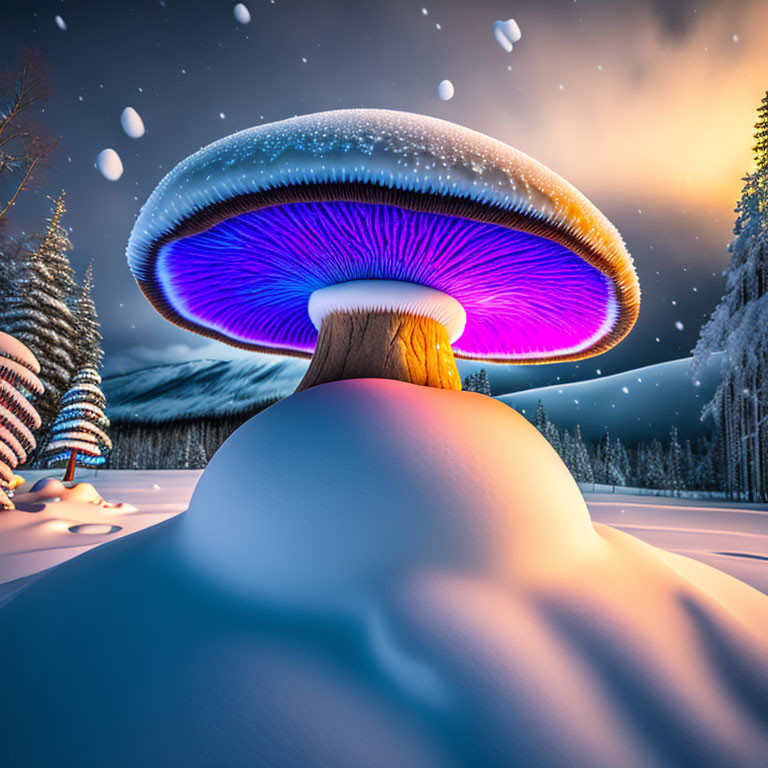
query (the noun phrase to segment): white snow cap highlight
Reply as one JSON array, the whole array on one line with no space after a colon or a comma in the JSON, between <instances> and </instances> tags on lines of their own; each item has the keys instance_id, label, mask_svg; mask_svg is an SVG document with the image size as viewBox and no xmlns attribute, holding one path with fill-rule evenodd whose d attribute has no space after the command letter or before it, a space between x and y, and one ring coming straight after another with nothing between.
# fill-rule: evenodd
<instances>
[{"instance_id":1,"label":"white snow cap highlight","mask_svg":"<svg viewBox=\"0 0 768 768\"><path fill-rule=\"evenodd\" d=\"M315 327L319 330L323 319L334 312L347 313L353 312L394 311L433 319L445 327L452 344L462 336L466 322L466 313L461 304L454 298L436 289L408 282L373 279L375 280L357 280L324 287L316 290L311 294L308 305L309 316Z\"/></svg>"}]
</instances>

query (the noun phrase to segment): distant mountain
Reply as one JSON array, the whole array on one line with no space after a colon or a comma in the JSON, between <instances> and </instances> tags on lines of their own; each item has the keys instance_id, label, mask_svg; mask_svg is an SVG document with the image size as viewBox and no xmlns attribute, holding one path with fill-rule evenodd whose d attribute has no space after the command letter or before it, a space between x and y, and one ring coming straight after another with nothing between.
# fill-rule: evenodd
<instances>
[{"instance_id":1,"label":"distant mountain","mask_svg":"<svg viewBox=\"0 0 768 768\"><path fill-rule=\"evenodd\" d=\"M306 369L306 363L293 358L283 358L278 363L254 354L252 357L234 360L199 360L156 366L106 378L102 385L107 399L107 414L113 422L128 421L158 423L179 419L232 415L254 410L256 406L287 395L296 388Z\"/></svg>"},{"instance_id":2,"label":"distant mountain","mask_svg":"<svg viewBox=\"0 0 768 768\"><path fill-rule=\"evenodd\" d=\"M538 401L542 401L550 420L560 428L574 429L578 423L586 442L599 439L605 429L628 444L657 438L666 440L671 425L677 425L681 439L695 438L707 432L707 425L700 420L702 408L711 399L720 377L720 357L715 355L696 381L690 374L691 358L686 358L657 364L613 375L567 384L537 388L500 396L496 399L512 406L533 422Z\"/></svg>"},{"instance_id":3,"label":"distant mountain","mask_svg":"<svg viewBox=\"0 0 768 768\"><path fill-rule=\"evenodd\" d=\"M586 441L599 439L606 428L626 443L654 438L666 439L671 425L677 424L682 439L695 438L707 430L700 420L702 406L710 400L719 379L719 359L714 359L696 383L689 374L690 359L686 358L580 382L543 387L502 395L497 398L533 420L538 401L542 401L550 418L558 427L572 429L579 423ZM292 358L274 359L254 356L233 360L200 360L157 366L106 378L103 385L107 400L109 417L115 422L159 423L186 418L226 416L257 410L257 406L292 393L306 370L306 362Z\"/></svg>"}]
</instances>

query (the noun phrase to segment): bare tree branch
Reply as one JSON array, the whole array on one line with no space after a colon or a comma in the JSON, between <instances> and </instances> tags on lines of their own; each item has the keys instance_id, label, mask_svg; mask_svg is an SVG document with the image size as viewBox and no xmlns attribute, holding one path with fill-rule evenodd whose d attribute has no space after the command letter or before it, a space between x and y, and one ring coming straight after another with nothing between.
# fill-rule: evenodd
<instances>
[{"instance_id":1,"label":"bare tree branch","mask_svg":"<svg viewBox=\"0 0 768 768\"><path fill-rule=\"evenodd\" d=\"M33 51L23 51L17 66L0 74L0 167L0 222L24 190L28 189L47 158L59 142L50 136L39 121L39 110L41 103L52 95L52 88L48 80L47 71L38 54Z\"/></svg>"}]
</instances>

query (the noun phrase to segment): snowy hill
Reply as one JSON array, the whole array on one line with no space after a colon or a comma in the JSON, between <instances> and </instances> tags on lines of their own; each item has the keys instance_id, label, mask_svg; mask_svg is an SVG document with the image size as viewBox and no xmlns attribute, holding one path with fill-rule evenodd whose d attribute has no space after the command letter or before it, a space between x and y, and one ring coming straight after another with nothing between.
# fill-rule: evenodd
<instances>
[{"instance_id":1,"label":"snowy hill","mask_svg":"<svg viewBox=\"0 0 768 768\"><path fill-rule=\"evenodd\" d=\"M539 400L544 403L549 417L558 427L572 429L579 423L586 441L598 439L606 428L627 443L654 438L666 439L671 424L677 424L682 439L695 438L707 429L700 421L701 408L711 397L719 379L719 359L715 359L703 373L697 386L689 373L690 358L653 365L614 375L573 383L537 388L499 396L499 400L511 406L532 420ZM104 379L109 418L114 422L134 421L159 423L176 419L224 416L248 412L260 405L292 393L306 369L305 361L291 358L275 359L255 355L235 360L200 360L157 366Z\"/></svg>"},{"instance_id":2,"label":"snowy hill","mask_svg":"<svg viewBox=\"0 0 768 768\"><path fill-rule=\"evenodd\" d=\"M587 442L599 439L605 429L626 443L649 440L655 438L666 440L671 425L677 425L681 439L694 438L707 432L707 425L700 420L702 408L710 400L719 381L720 357L715 355L696 382L690 374L690 358L680 359L586 381L532 389L500 396L496 398L511 406L533 421L539 399L544 404L549 419L560 428L574 429L578 423Z\"/></svg>"}]
</instances>

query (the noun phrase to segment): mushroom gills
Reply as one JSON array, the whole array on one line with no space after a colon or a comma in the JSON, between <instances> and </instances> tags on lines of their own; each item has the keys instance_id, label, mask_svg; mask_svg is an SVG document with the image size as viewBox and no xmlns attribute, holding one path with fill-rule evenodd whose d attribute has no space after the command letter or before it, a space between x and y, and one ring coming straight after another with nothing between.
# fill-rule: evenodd
<instances>
[{"instance_id":1,"label":"mushroom gills","mask_svg":"<svg viewBox=\"0 0 768 768\"><path fill-rule=\"evenodd\" d=\"M466 316L459 301L435 289L409 283L380 280L358 280L319 289L311 295L308 308L311 319L319 331L317 345L309 367L296 391L336 380L363 378L385 378L438 388L461 390L461 383L451 345L463 332Z\"/></svg>"}]
</instances>

